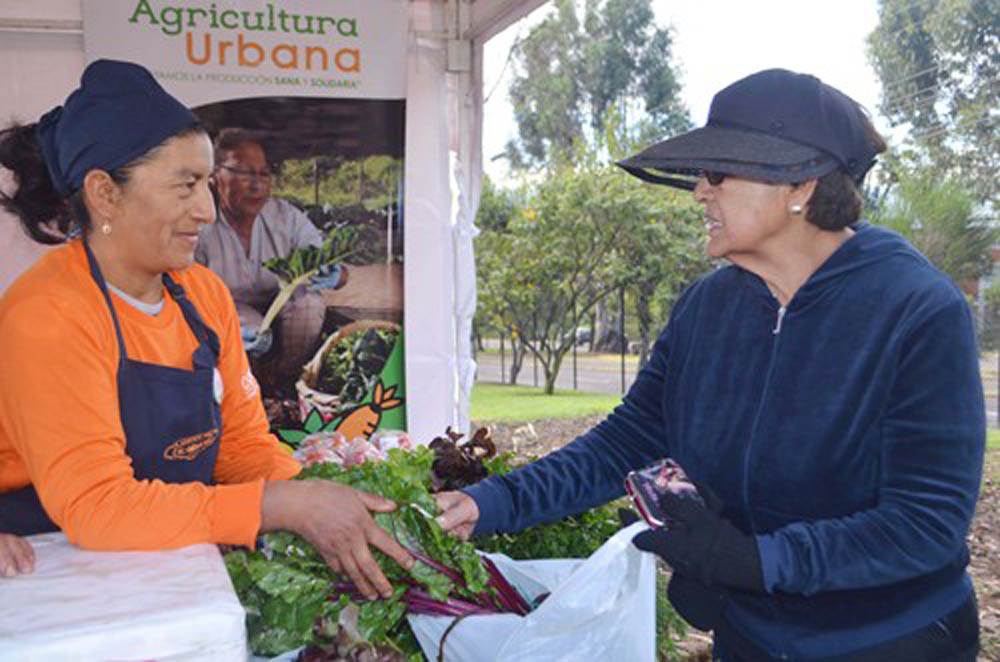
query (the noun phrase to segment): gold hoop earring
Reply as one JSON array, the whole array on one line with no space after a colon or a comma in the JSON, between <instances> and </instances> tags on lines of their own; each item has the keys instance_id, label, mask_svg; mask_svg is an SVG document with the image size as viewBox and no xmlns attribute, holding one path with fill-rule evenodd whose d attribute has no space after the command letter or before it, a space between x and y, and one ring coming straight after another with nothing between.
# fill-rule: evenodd
<instances>
[{"instance_id":1,"label":"gold hoop earring","mask_svg":"<svg viewBox=\"0 0 1000 662\"><path fill-rule=\"evenodd\" d=\"M101 226L101 231L104 235L108 235L111 233L112 229L110 225L111 224L105 223Z\"/></svg>"},{"instance_id":2,"label":"gold hoop earring","mask_svg":"<svg viewBox=\"0 0 1000 662\"><path fill-rule=\"evenodd\" d=\"M803 209L802 205L796 204L790 205L790 213L794 215L798 215L802 213Z\"/></svg>"}]
</instances>

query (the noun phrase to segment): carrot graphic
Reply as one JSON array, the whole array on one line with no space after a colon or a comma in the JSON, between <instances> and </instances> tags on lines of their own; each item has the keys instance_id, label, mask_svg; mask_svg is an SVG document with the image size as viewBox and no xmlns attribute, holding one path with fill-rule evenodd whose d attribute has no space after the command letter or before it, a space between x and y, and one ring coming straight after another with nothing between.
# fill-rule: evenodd
<instances>
[{"instance_id":1,"label":"carrot graphic","mask_svg":"<svg viewBox=\"0 0 1000 662\"><path fill-rule=\"evenodd\" d=\"M371 402L359 406L345 415L335 430L342 433L349 440L359 436L368 440L378 427L382 417L383 412L396 408L402 404L402 400L398 398L393 398L397 387L393 386L385 389L380 380L375 384Z\"/></svg>"}]
</instances>

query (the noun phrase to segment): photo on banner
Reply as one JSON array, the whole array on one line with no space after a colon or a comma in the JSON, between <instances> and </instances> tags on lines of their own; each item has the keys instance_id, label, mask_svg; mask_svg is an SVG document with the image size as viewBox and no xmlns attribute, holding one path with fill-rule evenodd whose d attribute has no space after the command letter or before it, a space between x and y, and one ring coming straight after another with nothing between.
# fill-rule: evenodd
<instances>
[{"instance_id":1,"label":"photo on banner","mask_svg":"<svg viewBox=\"0 0 1000 662\"><path fill-rule=\"evenodd\" d=\"M404 0L346 0L259 2L241 0L175 3L152 0L83 0L84 40L88 62L103 57L137 62L149 68L164 87L194 110L213 142L216 163L211 183L217 206L217 223L204 227L195 258L227 282L236 304L253 372L259 382L272 430L293 447L308 433L338 430L348 439L368 437L377 429L406 430L403 322L405 83L406 4Z\"/></svg>"}]
</instances>

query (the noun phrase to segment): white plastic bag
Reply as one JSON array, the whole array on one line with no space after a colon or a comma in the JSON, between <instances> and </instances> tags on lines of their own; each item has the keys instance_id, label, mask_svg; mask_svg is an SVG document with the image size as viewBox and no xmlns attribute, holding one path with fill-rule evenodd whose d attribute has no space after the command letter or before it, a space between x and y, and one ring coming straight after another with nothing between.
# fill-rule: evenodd
<instances>
[{"instance_id":1,"label":"white plastic bag","mask_svg":"<svg viewBox=\"0 0 1000 662\"><path fill-rule=\"evenodd\" d=\"M541 593L551 592L544 602L527 616L507 614L465 617L449 632L443 646L444 661L546 662L594 659L639 662L655 660L655 561L652 555L641 552L631 544L632 537L647 527L640 522L620 531L586 560L515 561L503 555L489 555L510 582L532 601ZM411 615L408 620L427 658L433 662L438 660L441 638L455 618Z\"/></svg>"}]
</instances>

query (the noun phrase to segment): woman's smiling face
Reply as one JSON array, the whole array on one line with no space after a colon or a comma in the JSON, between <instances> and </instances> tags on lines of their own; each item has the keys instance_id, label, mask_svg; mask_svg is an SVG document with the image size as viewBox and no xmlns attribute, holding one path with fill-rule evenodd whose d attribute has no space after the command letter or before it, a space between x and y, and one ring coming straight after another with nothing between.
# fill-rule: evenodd
<instances>
[{"instance_id":1,"label":"woman's smiling face","mask_svg":"<svg viewBox=\"0 0 1000 662\"><path fill-rule=\"evenodd\" d=\"M731 259L743 255L753 255L765 250L770 242L781 235L789 226L788 218L789 194L792 189L791 185L773 184L730 176L726 177L717 185L710 184L705 177L699 178L694 191L694 198L704 206L706 228L709 234L706 252L713 258L725 257Z\"/></svg>"},{"instance_id":2,"label":"woman's smiling face","mask_svg":"<svg viewBox=\"0 0 1000 662\"><path fill-rule=\"evenodd\" d=\"M212 146L206 134L197 132L172 138L154 151L149 158L132 169L128 182L122 186L110 239L115 242L117 251L130 269L150 273L159 273L186 268L192 264L200 227L215 220L215 207L208 184L213 165Z\"/></svg>"}]
</instances>

